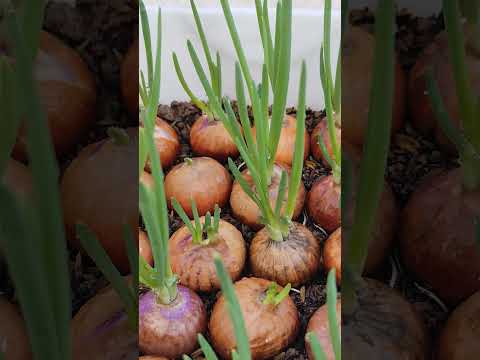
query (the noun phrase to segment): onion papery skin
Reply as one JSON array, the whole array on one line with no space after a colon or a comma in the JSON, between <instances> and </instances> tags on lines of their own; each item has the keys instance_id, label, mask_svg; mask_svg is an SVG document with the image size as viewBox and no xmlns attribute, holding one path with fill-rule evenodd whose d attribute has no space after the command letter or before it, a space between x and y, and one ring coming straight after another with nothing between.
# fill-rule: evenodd
<instances>
[{"instance_id":1,"label":"onion papery skin","mask_svg":"<svg viewBox=\"0 0 480 360\"><path fill-rule=\"evenodd\" d=\"M348 350L342 352L342 359L347 360L369 359L374 360L403 360L407 359L416 360L429 359L430 347L428 335L424 323L411 304L406 301L398 292L375 280L364 279L364 285L356 289L357 305L352 315L345 312L345 305L342 315L342 348Z\"/></svg>"},{"instance_id":2,"label":"onion papery skin","mask_svg":"<svg viewBox=\"0 0 480 360\"><path fill-rule=\"evenodd\" d=\"M237 280L240 276L245 264L246 254L246 247L242 234L234 226L220 218L218 235L213 242L207 245L198 245L192 243L192 236L186 225L175 232L170 239L169 244L169 255L172 266L172 271L179 276L181 284L195 291L209 292L215 290L220 289L220 281L217 275L214 260L216 254L220 255L224 265L232 280ZM200 220L203 225L205 218L201 216Z\"/></svg>"},{"instance_id":3,"label":"onion papery skin","mask_svg":"<svg viewBox=\"0 0 480 360\"><path fill-rule=\"evenodd\" d=\"M330 175L322 178L315 183L307 196L307 201L306 199L308 213L314 222L330 233L341 227L341 215L340 202L341 186L336 183L332 175Z\"/></svg>"},{"instance_id":4,"label":"onion papery skin","mask_svg":"<svg viewBox=\"0 0 480 360\"><path fill-rule=\"evenodd\" d=\"M100 292L86 303L73 318L71 325L73 349L73 360L131 359L138 358L138 336L136 331L132 330L123 303L116 292L112 287L108 287Z\"/></svg>"},{"instance_id":5,"label":"onion papery skin","mask_svg":"<svg viewBox=\"0 0 480 360\"><path fill-rule=\"evenodd\" d=\"M32 178L31 174L29 170L24 164L17 161L13 159L9 159L7 163L6 169L3 178L3 183L20 198L25 199L32 194Z\"/></svg>"},{"instance_id":6,"label":"onion papery skin","mask_svg":"<svg viewBox=\"0 0 480 360\"><path fill-rule=\"evenodd\" d=\"M319 241L315 237L304 225L293 222L290 227L289 235L282 241L276 241L271 239L267 228L260 230L253 239L250 248L250 259L251 269L254 275L258 277L274 281L283 286L289 283L294 287L301 285L311 279L319 271L321 257Z\"/></svg>"},{"instance_id":7,"label":"onion papery skin","mask_svg":"<svg viewBox=\"0 0 480 360\"><path fill-rule=\"evenodd\" d=\"M387 182L385 182L375 217L376 220L373 226L372 235L368 247L368 253L365 264L363 273L366 275L374 275L382 271L382 267L385 263L395 242L395 236L396 226L399 216L396 201L393 192ZM352 178L352 190L350 195L347 200L348 205L344 211L344 215L342 219L343 232L342 235L343 251L342 256L344 256L348 250L348 240L350 236L350 231L354 212L357 194L358 182L358 167L353 167Z\"/></svg>"},{"instance_id":8,"label":"onion papery skin","mask_svg":"<svg viewBox=\"0 0 480 360\"><path fill-rule=\"evenodd\" d=\"M81 151L66 170L61 183L61 192L64 220L69 240L75 248L81 248L79 240L76 235L75 225L80 222L86 225L96 234L98 239L118 269L124 273L129 273L129 263L124 240L124 224L128 224L134 233L139 229L138 200L138 128L129 128L127 132L130 138L128 145L118 145L111 138L89 145Z\"/></svg>"},{"instance_id":9,"label":"onion papery skin","mask_svg":"<svg viewBox=\"0 0 480 360\"><path fill-rule=\"evenodd\" d=\"M436 139L437 143L445 150L451 153L457 153L454 145L450 142L442 131L440 123L435 114L432 107L429 94L427 90L427 71L431 69L438 89L450 118L456 127L460 127L461 116L456 89L456 84L450 59L450 52L448 44L447 32L443 32L438 35L433 43L425 49L418 59L410 74L408 86L408 98L409 108L413 126L426 135L433 135ZM466 39L466 68L471 88L474 92L473 96L476 97L480 96L480 57L468 49L469 43L473 38L474 34L467 34Z\"/></svg>"},{"instance_id":10,"label":"onion papery skin","mask_svg":"<svg viewBox=\"0 0 480 360\"><path fill-rule=\"evenodd\" d=\"M177 156L179 152L181 147L179 138L176 132L171 125L162 119L157 117L155 122L154 131L154 139L157 152L160 158L161 164L163 169L167 169L174 163ZM151 172L151 164L148 158L144 168L149 172Z\"/></svg>"},{"instance_id":11,"label":"onion papery skin","mask_svg":"<svg viewBox=\"0 0 480 360\"><path fill-rule=\"evenodd\" d=\"M0 296L0 319L2 320L0 323L0 349L4 352L5 360L32 360L33 356L31 350L25 323L16 306L12 304L4 298Z\"/></svg>"},{"instance_id":12,"label":"onion papery skin","mask_svg":"<svg viewBox=\"0 0 480 360\"><path fill-rule=\"evenodd\" d=\"M197 340L197 334L205 333L207 325L207 315L202 301L198 295L188 288L179 285L177 299L169 305L164 305L157 302L154 293L150 291L140 296L139 303L139 347L141 352L146 355L152 355L175 359L180 357L184 354L189 354L198 347Z\"/></svg>"},{"instance_id":13,"label":"onion papery skin","mask_svg":"<svg viewBox=\"0 0 480 360\"><path fill-rule=\"evenodd\" d=\"M328 308L326 304L318 309L311 318L308 324L306 332L307 334L311 332L316 336L322 347L325 352L327 360L335 360L335 356L333 348L331 342L330 330L328 316ZM339 328L341 329L341 301L337 300L336 306L337 322ZM315 360L309 341L306 342L306 347L309 360Z\"/></svg>"},{"instance_id":14,"label":"onion papery skin","mask_svg":"<svg viewBox=\"0 0 480 360\"><path fill-rule=\"evenodd\" d=\"M333 151L328 129L327 119L325 118L317 124L317 125L312 132L311 137L311 150L313 157L317 160L322 162L325 167L330 167L330 165L324 156L323 152L319 143L319 138L323 138L322 139L331 158L334 159ZM336 123L335 129L336 139L338 143L339 148L341 148L341 128Z\"/></svg>"},{"instance_id":15,"label":"onion papery skin","mask_svg":"<svg viewBox=\"0 0 480 360\"><path fill-rule=\"evenodd\" d=\"M200 217L210 211L213 215L216 203L221 208L227 203L232 189L232 181L229 172L219 163L215 160L207 157L199 157L191 159L192 163L184 162L173 167L167 175L165 179L165 191L168 202L169 208L172 209L171 200L173 197L177 200L190 218L193 218L191 203L191 199L195 200Z\"/></svg>"},{"instance_id":16,"label":"onion papery skin","mask_svg":"<svg viewBox=\"0 0 480 360\"><path fill-rule=\"evenodd\" d=\"M266 292L271 282L263 279L255 278L244 278L233 285L242 311L253 360L269 359L278 354L295 340L300 326L298 312L292 299L288 295L277 307L262 304ZM210 319L209 328L214 348L223 359L231 359L231 352L236 346L235 336L228 310L228 305L223 294L216 302Z\"/></svg>"},{"instance_id":17,"label":"onion papery skin","mask_svg":"<svg viewBox=\"0 0 480 360\"><path fill-rule=\"evenodd\" d=\"M449 318L442 332L439 342L436 359L439 360L477 360L480 353L480 298L480 292L477 292L455 309Z\"/></svg>"},{"instance_id":18,"label":"onion papery skin","mask_svg":"<svg viewBox=\"0 0 480 360\"><path fill-rule=\"evenodd\" d=\"M74 50L68 47L55 37L46 32L42 32L40 38L40 46L34 67L34 76L37 83L41 105L45 112L55 150L58 156L62 155L73 149L76 144L85 137L95 121L96 113L96 84L92 74L84 62ZM26 141L26 126L22 123L12 155L17 159L23 161L28 160Z\"/></svg>"},{"instance_id":19,"label":"onion papery skin","mask_svg":"<svg viewBox=\"0 0 480 360\"><path fill-rule=\"evenodd\" d=\"M200 156L204 156L213 158L222 163L230 158L235 159L239 156L239 152L233 140L221 121L213 120L209 120L208 115L201 115L195 121L190 131L190 143L194 153Z\"/></svg>"},{"instance_id":20,"label":"onion papery skin","mask_svg":"<svg viewBox=\"0 0 480 360\"><path fill-rule=\"evenodd\" d=\"M341 227L332 233L326 241L324 247L323 256L323 260L325 268L328 271L335 268L336 280L339 285L341 282L341 259L342 237Z\"/></svg>"},{"instance_id":21,"label":"onion papery skin","mask_svg":"<svg viewBox=\"0 0 480 360\"><path fill-rule=\"evenodd\" d=\"M149 239L147 235L144 231L140 230L139 231L138 235L139 249L139 256L142 256L146 261L148 263L153 266L153 256L151 247Z\"/></svg>"},{"instance_id":22,"label":"onion papery skin","mask_svg":"<svg viewBox=\"0 0 480 360\"><path fill-rule=\"evenodd\" d=\"M230 205L234 215L238 220L255 230L259 230L264 226L261 221L262 215L260 210L256 203L245 193L238 181L235 181L233 185L230 201ZM279 187L281 178L282 170L286 170L290 176L290 168L284 165L278 164L274 164L272 178L268 193L272 208L275 208L276 201L278 197ZM305 203L306 191L303 182L301 182L296 201L294 210L293 219L297 219L301 214ZM255 191L255 186L252 178L247 169L242 172L243 177L251 189ZM286 202L283 203L282 210L282 215L285 210ZM288 187L287 185L285 194L288 194Z\"/></svg>"},{"instance_id":23,"label":"onion papery skin","mask_svg":"<svg viewBox=\"0 0 480 360\"><path fill-rule=\"evenodd\" d=\"M437 174L433 173L422 181L412 195L404 209L400 236L401 242L400 246L403 262L408 270L419 280L428 284L441 299L451 305L456 305L480 289L480 254L475 239L475 220L480 214L480 190L468 191L463 189L462 182L462 173L460 168L443 173Z\"/></svg>"},{"instance_id":24,"label":"onion papery skin","mask_svg":"<svg viewBox=\"0 0 480 360\"><path fill-rule=\"evenodd\" d=\"M354 145L359 146L363 145L368 125L369 102L371 92L370 90L373 76L375 40L373 36L362 28L355 26L350 26L346 32L342 47L342 78L348 79L348 86L345 86L342 92L342 103L349 105L342 107L342 139ZM400 64L396 62L394 72L394 96L392 126L392 133L396 132L403 126L405 110L406 94L406 81L404 72Z\"/></svg>"},{"instance_id":25,"label":"onion papery skin","mask_svg":"<svg viewBox=\"0 0 480 360\"><path fill-rule=\"evenodd\" d=\"M275 157L275 161L288 166L292 166L295 149L296 129L296 123L297 121L295 117L288 115L286 115L283 121L279 142L277 150ZM305 129L304 146L304 159L307 159L310 153L310 137L307 131ZM256 130L254 127L252 130L254 138L256 140Z\"/></svg>"},{"instance_id":26,"label":"onion papery skin","mask_svg":"<svg viewBox=\"0 0 480 360\"><path fill-rule=\"evenodd\" d=\"M139 42L137 37L132 44L126 54L121 66L121 89L127 108L132 115L138 115L139 107L139 82L137 69L139 68Z\"/></svg>"}]
</instances>

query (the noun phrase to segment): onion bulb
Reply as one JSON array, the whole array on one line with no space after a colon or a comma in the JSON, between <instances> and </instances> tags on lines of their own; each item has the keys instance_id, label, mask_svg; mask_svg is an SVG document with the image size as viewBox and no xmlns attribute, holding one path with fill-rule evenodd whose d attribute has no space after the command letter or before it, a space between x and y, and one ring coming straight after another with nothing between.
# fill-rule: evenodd
<instances>
[{"instance_id":1,"label":"onion bulb","mask_svg":"<svg viewBox=\"0 0 480 360\"><path fill-rule=\"evenodd\" d=\"M292 222L288 236L282 241L278 241L271 239L267 228L260 230L253 239L250 248L250 257L251 269L254 275L258 277L274 281L283 286L289 283L295 287L303 284L312 278L318 272L321 258L319 241L315 237L304 225L298 223Z\"/></svg>"},{"instance_id":2,"label":"onion bulb","mask_svg":"<svg viewBox=\"0 0 480 360\"><path fill-rule=\"evenodd\" d=\"M239 152L233 140L221 121L214 120L210 120L207 115L201 115L195 121L190 131L190 143L194 153L200 156L204 156L213 158L221 162L225 162L229 157L233 159L238 158Z\"/></svg>"},{"instance_id":3,"label":"onion bulb","mask_svg":"<svg viewBox=\"0 0 480 360\"><path fill-rule=\"evenodd\" d=\"M141 295L139 301L139 323L138 344L141 352L145 354L159 356L174 359L181 357L184 354L189 354L197 348L197 335L205 332L207 325L207 315L202 301L198 295L191 290L182 286L178 286L178 293L176 299L171 304L167 305L157 302L155 294L151 291Z\"/></svg>"},{"instance_id":4,"label":"onion bulb","mask_svg":"<svg viewBox=\"0 0 480 360\"><path fill-rule=\"evenodd\" d=\"M318 309L311 318L308 324L306 333L313 333L317 338L325 353L327 360L335 360L335 356L331 341L329 322L328 315L328 309L326 304ZM341 326L341 301L337 300L336 306L337 322L339 329ZM306 343L306 347L309 360L315 360L311 347L308 341Z\"/></svg>"},{"instance_id":5,"label":"onion bulb","mask_svg":"<svg viewBox=\"0 0 480 360\"><path fill-rule=\"evenodd\" d=\"M480 212L480 190L470 191L463 188L461 169L457 169L443 173L430 175L422 181L410 198L404 210L400 236L400 247L404 265L418 279L428 284L440 298L451 305L455 305L480 289L480 254L475 239L475 224Z\"/></svg>"},{"instance_id":6,"label":"onion bulb","mask_svg":"<svg viewBox=\"0 0 480 360\"><path fill-rule=\"evenodd\" d=\"M232 192L230 198L230 205L234 215L238 220L256 230L262 229L263 225L261 219L262 215L260 210L256 203L245 193L238 181L235 181L233 185ZM268 193L271 206L274 208L277 200L282 171L287 171L290 175L290 169L283 165L274 164L273 171ZM303 183L301 182L294 208L293 220L297 218L301 215L304 205L306 193ZM255 191L255 187L254 182L247 169L242 172L243 177L249 186ZM285 203L282 208L282 214L285 209ZM288 193L288 187L287 185L285 193Z\"/></svg>"},{"instance_id":7,"label":"onion bulb","mask_svg":"<svg viewBox=\"0 0 480 360\"><path fill-rule=\"evenodd\" d=\"M139 82L137 69L139 68L139 42L137 37L132 44L126 54L121 67L121 88L123 96L129 112L133 115L138 115L139 107Z\"/></svg>"},{"instance_id":8,"label":"onion bulb","mask_svg":"<svg viewBox=\"0 0 480 360\"><path fill-rule=\"evenodd\" d=\"M322 139L331 158L334 159L334 156L331 142L326 117L321 121L320 121L314 129L311 135L311 144L312 154L315 159L322 162L325 166L330 167L329 163L325 158L319 142L319 138ZM338 116L337 114L334 114L335 124L335 133L339 148L341 145L341 128L338 124L336 120Z\"/></svg>"},{"instance_id":9,"label":"onion bulb","mask_svg":"<svg viewBox=\"0 0 480 360\"><path fill-rule=\"evenodd\" d=\"M443 32L436 37L434 42L428 47L424 51L418 59L410 74L408 86L408 101L410 109L412 124L424 134L430 135L434 135L437 141L444 149L453 153L456 152L455 148L442 131L441 126L439 121L434 113L427 88L426 78L428 69L432 70L434 79L450 119L459 127L461 117L456 90L456 84L452 66L450 60L450 51L446 32ZM480 96L480 59L479 55L472 51L471 46L475 40L476 33L467 32L465 37L466 51L465 64L468 78L475 97Z\"/></svg>"},{"instance_id":10,"label":"onion bulb","mask_svg":"<svg viewBox=\"0 0 480 360\"><path fill-rule=\"evenodd\" d=\"M477 292L455 309L449 318L444 328L440 337L436 360L476 360L480 351L480 328L478 325L480 321L480 292Z\"/></svg>"},{"instance_id":11,"label":"onion bulb","mask_svg":"<svg viewBox=\"0 0 480 360\"><path fill-rule=\"evenodd\" d=\"M159 155L161 163L163 169L169 168L174 162L180 150L180 141L177 134L171 125L170 125L165 121L157 117L155 122L154 133L154 139L158 155ZM150 164L150 160L147 160L145 167L146 170L150 172L151 171Z\"/></svg>"},{"instance_id":12,"label":"onion bulb","mask_svg":"<svg viewBox=\"0 0 480 360\"><path fill-rule=\"evenodd\" d=\"M0 319L2 320L0 323L0 349L4 354L5 360L31 360L33 357L31 350L26 327L23 319L16 306L12 304L4 298L0 296Z\"/></svg>"},{"instance_id":13,"label":"onion bulb","mask_svg":"<svg viewBox=\"0 0 480 360\"><path fill-rule=\"evenodd\" d=\"M342 42L342 79L348 79L348 86L345 86L342 92L342 103L349 106L342 106L342 138L353 145L359 146L363 144L365 138L368 121L369 106L373 73L375 43L375 39L371 34L359 27L353 26L349 26L346 31L344 40ZM405 75L398 61L395 66L394 98L392 125L392 133L396 132L402 127L404 119L405 99Z\"/></svg>"},{"instance_id":14,"label":"onion bulb","mask_svg":"<svg viewBox=\"0 0 480 360\"><path fill-rule=\"evenodd\" d=\"M292 299L288 296L277 306L263 303L268 289L271 283L267 280L256 278L244 278L234 284L234 289L242 311L253 360L259 360L273 358L294 341L300 326L298 312ZM214 348L223 359L231 359L231 353L236 347L236 340L229 314L229 307L223 294L216 302L210 319L209 328Z\"/></svg>"},{"instance_id":15,"label":"onion bulb","mask_svg":"<svg viewBox=\"0 0 480 360\"><path fill-rule=\"evenodd\" d=\"M134 233L138 230L139 223L138 210L138 128L131 128L127 130L129 138L127 145L111 138L89 145L81 151L66 170L61 183L61 194L64 219L69 240L74 247L80 248L80 242L76 235L76 223L81 222L88 226L96 235L110 257L119 270L125 273L129 271L129 264L124 237L124 224L129 225Z\"/></svg>"},{"instance_id":16,"label":"onion bulb","mask_svg":"<svg viewBox=\"0 0 480 360\"><path fill-rule=\"evenodd\" d=\"M193 218L192 207L192 199L195 201L200 217L209 212L213 213L216 203L221 209L228 201L232 187L232 181L229 172L219 163L215 160L207 157L197 157L199 158L188 159L172 168L165 178L165 192L168 203L170 209L172 209L171 199L175 198L190 218Z\"/></svg>"},{"instance_id":17,"label":"onion bulb","mask_svg":"<svg viewBox=\"0 0 480 360\"><path fill-rule=\"evenodd\" d=\"M307 196L307 201L306 199L308 213L314 222L323 228L328 232L332 232L339 228L341 224L341 215L340 202L341 186L336 183L333 176L329 175L322 178L315 183Z\"/></svg>"},{"instance_id":18,"label":"onion bulb","mask_svg":"<svg viewBox=\"0 0 480 360\"><path fill-rule=\"evenodd\" d=\"M146 261L146 262L153 266L153 256L151 247L150 242L147 235L144 231L140 230L139 231L138 235L139 249L139 256L142 256Z\"/></svg>"},{"instance_id":19,"label":"onion bulb","mask_svg":"<svg viewBox=\"0 0 480 360\"><path fill-rule=\"evenodd\" d=\"M282 125L279 142L277 150L275 157L275 161L288 166L292 166L295 149L296 129L296 118L287 114L284 118ZM310 137L307 131L305 129L304 152L304 159L308 158L310 151ZM252 131L254 138L256 138L256 130L254 127Z\"/></svg>"},{"instance_id":20,"label":"onion bulb","mask_svg":"<svg viewBox=\"0 0 480 360\"><path fill-rule=\"evenodd\" d=\"M138 340L137 333L132 330L122 301L116 292L111 286L101 291L84 305L74 317L71 324L73 355L74 360L133 359L134 355L138 356Z\"/></svg>"},{"instance_id":21,"label":"onion bulb","mask_svg":"<svg viewBox=\"0 0 480 360\"><path fill-rule=\"evenodd\" d=\"M324 265L327 271L333 268L335 269L336 279L337 284L341 284L341 258L342 240L341 227L332 233L326 241L324 246L323 257Z\"/></svg>"},{"instance_id":22,"label":"onion bulb","mask_svg":"<svg viewBox=\"0 0 480 360\"><path fill-rule=\"evenodd\" d=\"M95 121L96 109L96 86L94 77L86 65L77 53L48 32L41 32L39 50L34 65L34 76L37 83L41 104L46 113L52 139L57 155L63 155L74 147L81 139L85 137ZM16 144L13 150L13 156L22 161L27 160L26 133L26 127L24 123L19 130Z\"/></svg>"},{"instance_id":23,"label":"onion bulb","mask_svg":"<svg viewBox=\"0 0 480 360\"><path fill-rule=\"evenodd\" d=\"M244 240L242 234L234 226L227 222L220 219L218 232L214 239L208 239L210 244L194 244L192 241L192 235L185 225L175 232L169 240L169 256L171 261L172 271L179 276L181 284L186 286L195 291L200 291L207 292L220 289L220 281L217 275L214 262L214 256L220 255L224 265L232 280L234 281L238 279L244 267L246 256L246 249ZM199 222L203 225L205 222L205 217L201 217Z\"/></svg>"},{"instance_id":24,"label":"onion bulb","mask_svg":"<svg viewBox=\"0 0 480 360\"><path fill-rule=\"evenodd\" d=\"M356 305L351 314L345 312L346 305L342 314L342 348L349 350L342 353L343 360L371 359L376 360L386 359L393 360L418 359L429 359L429 340L424 323L412 305L405 300L398 292L375 280L363 279L363 285L356 288Z\"/></svg>"}]
</instances>

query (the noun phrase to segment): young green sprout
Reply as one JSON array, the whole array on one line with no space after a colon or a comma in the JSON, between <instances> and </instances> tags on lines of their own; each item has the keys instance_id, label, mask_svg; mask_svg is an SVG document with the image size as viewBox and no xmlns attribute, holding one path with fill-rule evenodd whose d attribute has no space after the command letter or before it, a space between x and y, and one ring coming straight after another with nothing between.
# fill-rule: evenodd
<instances>
[{"instance_id":1,"label":"young green sprout","mask_svg":"<svg viewBox=\"0 0 480 360\"><path fill-rule=\"evenodd\" d=\"M194 218L194 224L192 224L188 216L180 205L177 200L173 198L172 200L172 204L175 210L189 230L192 235L192 243L196 245L209 245L215 241L218 234L220 218L220 208L216 204L213 219L209 211L205 216L205 220L203 224L201 223L196 204L193 200L191 200Z\"/></svg>"},{"instance_id":2,"label":"young green sprout","mask_svg":"<svg viewBox=\"0 0 480 360\"><path fill-rule=\"evenodd\" d=\"M331 154L328 150L324 138L319 134L317 141L321 148L323 155L327 162L331 167L334 179L337 184L341 184L341 146L336 129L341 127L341 47L337 59L337 70L335 80L332 76L332 67L330 62L331 46L330 42L331 34L331 24L332 0L326 0L324 10L324 37L321 49L320 61L320 72L325 101L327 123L328 137L332 149Z\"/></svg>"},{"instance_id":3,"label":"young green sprout","mask_svg":"<svg viewBox=\"0 0 480 360\"><path fill-rule=\"evenodd\" d=\"M222 85L221 62L219 51L216 54L216 62L213 61L213 58L209 48L207 40L199 14L194 0L190 0L190 2L197 30L208 66L210 75L210 83L216 97L221 101L222 97ZM203 102L193 94L185 79L178 60L177 54L173 52L172 56L176 72L179 80L183 88L190 98L193 104L203 111L202 112L208 116L209 122L219 118L218 114L215 111L208 103Z\"/></svg>"},{"instance_id":4,"label":"young green sprout","mask_svg":"<svg viewBox=\"0 0 480 360\"><path fill-rule=\"evenodd\" d=\"M154 140L154 128L160 90L161 60L161 9L158 9L158 22L155 67L153 67L153 59L152 48L150 41L150 27L144 1L140 1L140 13L147 57L149 86L148 90L143 86L143 94L145 107L142 111L144 118L144 129L140 134L140 153L143 157L142 162L147 156L150 160L153 180L153 187L148 187L140 181L139 188L140 211L151 243L154 263L152 267L140 256L139 280L148 290L139 297L139 348L142 353L174 358L190 353L195 349L197 334L205 332L206 326L206 313L201 299L191 290L177 284L178 278L172 271L169 255L169 232L168 213L164 185L164 177ZM179 329L179 331L172 332L168 329Z\"/></svg>"}]
</instances>

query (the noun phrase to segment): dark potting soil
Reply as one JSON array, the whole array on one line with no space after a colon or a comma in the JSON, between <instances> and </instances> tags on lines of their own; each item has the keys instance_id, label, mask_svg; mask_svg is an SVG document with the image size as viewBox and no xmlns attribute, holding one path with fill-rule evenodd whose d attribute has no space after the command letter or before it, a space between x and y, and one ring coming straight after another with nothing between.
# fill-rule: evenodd
<instances>
[{"instance_id":1,"label":"dark potting soil","mask_svg":"<svg viewBox=\"0 0 480 360\"><path fill-rule=\"evenodd\" d=\"M326 273L320 272L313 281L298 289L292 290L291 296L297 306L300 315L301 329L296 341L292 346L274 358L280 360L307 359L305 348L304 338L308 322L313 313L326 301L325 285L326 281ZM179 135L181 143L181 152L174 164L182 162L185 158L194 156L189 143L189 137L190 129L196 119L201 113L199 109L189 102L173 102L169 105L159 105L158 115L172 125ZM303 174L303 180L308 191L314 182L330 172L322 164L309 157L305 163ZM231 210L229 206L222 209L221 217L235 226L241 231L248 247L256 232L241 223L232 216ZM306 128L310 133L313 129L324 116L322 112L315 111L307 109ZM322 246L327 237L326 233L312 223L304 213L300 221L306 221L306 225L314 234ZM218 295L218 293L200 294L206 305L208 315L210 315ZM184 224L175 212L170 212L170 229L172 233ZM243 276L253 276L248 266L244 271ZM287 114L296 114L295 108L289 108ZM201 358L201 352L192 354L194 358ZM241 157L235 161L238 166L243 162ZM237 111L237 106L233 102L233 110Z\"/></svg>"},{"instance_id":2,"label":"dark potting soil","mask_svg":"<svg viewBox=\"0 0 480 360\"><path fill-rule=\"evenodd\" d=\"M415 130L410 124L407 111L406 125L392 137L391 148L389 154L386 178L393 190L400 209L404 207L409 197L424 176L437 169L450 169L458 166L458 160L449 156L442 151L432 138L425 137ZM419 282L404 270L398 255L398 251L394 250L387 269L383 277L383 281L400 291L405 297L421 314L433 340L438 336L450 312L438 298L426 285ZM444 29L443 16L417 17L406 10L402 10L397 13L397 22L396 47L398 60L404 69L407 75L424 49L433 42L436 35ZM364 27L369 31L373 31L374 15L368 8L352 11L350 18L351 23Z\"/></svg>"}]
</instances>

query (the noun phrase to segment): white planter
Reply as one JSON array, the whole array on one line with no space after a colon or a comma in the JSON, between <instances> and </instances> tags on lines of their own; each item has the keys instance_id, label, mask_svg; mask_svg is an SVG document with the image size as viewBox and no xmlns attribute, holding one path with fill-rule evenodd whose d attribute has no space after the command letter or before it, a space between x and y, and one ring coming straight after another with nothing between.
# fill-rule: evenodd
<instances>
[{"instance_id":1,"label":"white planter","mask_svg":"<svg viewBox=\"0 0 480 360\"><path fill-rule=\"evenodd\" d=\"M190 38L203 62L203 54L190 7L189 1L147 0L146 4L152 31L152 40L156 42L156 22L158 5L162 8L163 33L162 38L162 77L160 103L167 104L174 100L189 100L179 83L173 66L172 53L176 51L186 79L195 94L205 100L205 94L194 69L186 47L186 41ZM294 4L293 23L292 61L288 102L289 106L296 106L297 102L301 60L306 59L308 72L307 95L307 105L316 109L324 109L323 94L321 88L319 69L320 48L323 36L323 1L315 0L295 0ZM237 58L228 32L219 0L196 1L212 53L219 51L222 59L222 66L224 94L235 99L234 65ZM258 82L261 78L261 69L263 62L263 53L259 36L254 0L231 0L233 13L254 79ZM332 63L335 64L339 46L341 21L340 1L334 1L334 7L332 23ZM142 33L140 33L140 69L145 72L146 64ZM276 1L272 1L271 18L273 18Z\"/></svg>"}]
</instances>

